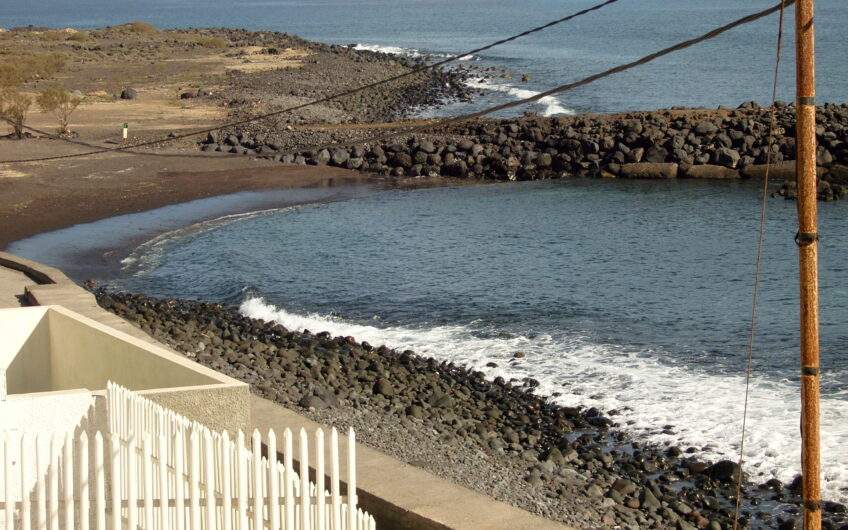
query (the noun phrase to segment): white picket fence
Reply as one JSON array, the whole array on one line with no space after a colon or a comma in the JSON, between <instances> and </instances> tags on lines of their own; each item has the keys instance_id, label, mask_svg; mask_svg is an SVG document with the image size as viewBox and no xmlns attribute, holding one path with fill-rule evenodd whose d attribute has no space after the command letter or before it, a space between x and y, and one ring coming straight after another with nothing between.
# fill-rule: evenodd
<instances>
[{"instance_id":1,"label":"white picket fence","mask_svg":"<svg viewBox=\"0 0 848 530\"><path fill-rule=\"evenodd\" d=\"M295 473L292 463L295 448L292 432L287 428L283 435L284 462L277 461L277 438L271 430L265 440L268 458L262 456L262 436L255 430L248 442L241 431L233 441L226 433L218 434L111 382L107 390L110 432L106 437L98 432L91 441L84 432L75 437L35 437L13 433L2 434L3 462L3 516L0 524L7 529L104 529L194 530L198 529L347 530L375 530L374 518L356 507L355 438L351 429L347 448L348 496L341 496L338 432L333 428L327 448L323 430L318 429L312 442L316 482L309 482L310 443L304 429L299 434L300 475ZM325 450L329 450L329 491L325 490Z\"/></svg>"}]
</instances>

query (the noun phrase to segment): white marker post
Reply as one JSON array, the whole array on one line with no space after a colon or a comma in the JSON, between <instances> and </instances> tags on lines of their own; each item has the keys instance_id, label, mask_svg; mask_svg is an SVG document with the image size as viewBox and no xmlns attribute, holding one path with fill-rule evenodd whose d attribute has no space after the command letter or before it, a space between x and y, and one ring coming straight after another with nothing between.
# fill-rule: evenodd
<instances>
[{"instance_id":1,"label":"white marker post","mask_svg":"<svg viewBox=\"0 0 848 530\"><path fill-rule=\"evenodd\" d=\"M127 140L128 136L128 123L124 123L122 127L122 134L123 140Z\"/></svg>"}]
</instances>

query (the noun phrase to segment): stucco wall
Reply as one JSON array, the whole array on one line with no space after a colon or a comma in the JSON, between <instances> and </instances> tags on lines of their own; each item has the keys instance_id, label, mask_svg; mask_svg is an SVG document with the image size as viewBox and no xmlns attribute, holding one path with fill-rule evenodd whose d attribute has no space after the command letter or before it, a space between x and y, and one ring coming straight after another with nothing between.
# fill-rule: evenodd
<instances>
[{"instance_id":1,"label":"stucco wall","mask_svg":"<svg viewBox=\"0 0 848 530\"><path fill-rule=\"evenodd\" d=\"M55 392L28 394L17 396L10 396L4 401L0 401L0 432L16 431L39 435L58 433L74 432L80 426L86 424L86 420L93 411L94 397L86 389L77 389L61 392Z\"/></svg>"},{"instance_id":2,"label":"stucco wall","mask_svg":"<svg viewBox=\"0 0 848 530\"><path fill-rule=\"evenodd\" d=\"M84 323L56 308L48 313L52 352L50 361L52 365L52 388L58 390L83 387L93 390L104 389L110 380L132 390L214 384L222 382L177 359L167 351L129 336L123 336L115 331L95 323Z\"/></svg>"},{"instance_id":3,"label":"stucco wall","mask_svg":"<svg viewBox=\"0 0 848 530\"><path fill-rule=\"evenodd\" d=\"M101 417L94 412L95 398L87 390L69 390L71 391L29 394L21 396L11 396L4 401L0 401L0 436L9 436L13 442L11 449L12 470L9 485L0 480L0 499L5 498L6 487L11 488L15 500L20 500L21 482L21 449L19 436L26 434L30 436L30 445L27 454L27 490L32 492L37 474L43 476L46 472L49 461L36 462L35 443L41 444L44 454L48 454L51 435L63 438L67 433L75 434L82 430L91 431L97 428L106 429L106 424L98 425L97 418ZM64 446L64 440L56 440L60 447Z\"/></svg>"},{"instance_id":4,"label":"stucco wall","mask_svg":"<svg viewBox=\"0 0 848 530\"><path fill-rule=\"evenodd\" d=\"M4 382L0 383L0 400L7 394L14 394L50 391L50 338L48 330L48 323L45 317L47 308L24 308L17 310L0 310L0 337L3 341L0 345L0 376L4 377Z\"/></svg>"},{"instance_id":5,"label":"stucco wall","mask_svg":"<svg viewBox=\"0 0 848 530\"><path fill-rule=\"evenodd\" d=\"M162 406L170 409L202 424L215 431L228 431L232 436L240 430L248 434L250 426L249 415L250 401L249 385L238 386L230 385L208 386L184 388L160 389L137 392L141 395Z\"/></svg>"}]
</instances>

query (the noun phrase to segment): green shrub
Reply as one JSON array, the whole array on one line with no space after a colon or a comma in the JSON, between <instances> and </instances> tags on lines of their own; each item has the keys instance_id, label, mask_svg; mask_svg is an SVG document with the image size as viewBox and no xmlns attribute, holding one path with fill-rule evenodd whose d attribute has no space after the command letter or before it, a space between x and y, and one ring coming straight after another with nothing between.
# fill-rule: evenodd
<instances>
[{"instance_id":1,"label":"green shrub","mask_svg":"<svg viewBox=\"0 0 848 530\"><path fill-rule=\"evenodd\" d=\"M6 88L0 91L0 117L10 120L10 124L14 133L19 139L23 137L23 125L28 111L32 103L32 99L28 96L15 89L10 88Z\"/></svg>"},{"instance_id":2,"label":"green shrub","mask_svg":"<svg viewBox=\"0 0 848 530\"><path fill-rule=\"evenodd\" d=\"M60 85L53 85L46 88L37 96L36 101L40 108L45 112L53 112L56 116L59 122L59 126L58 130L59 134L64 134L69 132L68 125L70 116L83 101L82 97L74 95Z\"/></svg>"}]
</instances>

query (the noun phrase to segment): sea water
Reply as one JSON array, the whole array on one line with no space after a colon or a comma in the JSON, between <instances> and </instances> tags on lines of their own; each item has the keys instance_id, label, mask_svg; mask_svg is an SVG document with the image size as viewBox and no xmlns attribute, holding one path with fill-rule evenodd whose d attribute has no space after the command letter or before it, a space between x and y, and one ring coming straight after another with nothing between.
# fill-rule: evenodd
<instances>
[{"instance_id":1,"label":"sea water","mask_svg":"<svg viewBox=\"0 0 848 530\"><path fill-rule=\"evenodd\" d=\"M177 230L140 246L126 259L124 271L101 278L134 292L237 303L246 315L276 320L292 328L329 331L469 365L494 377L539 379L539 390L561 404L595 406L612 413L619 426L644 441L698 447L709 455L737 458L760 196L755 183L568 181L382 193L352 200L237 217ZM26 25L89 28L143 19L163 28L219 26L285 31L311 39L414 56L453 56L594 4L580 0L372 0L353 2L326 0L156 0L132 3L4 0L0 28ZM507 69L512 79L476 77L469 82L482 92L475 102L420 111L430 115L457 114L531 95L632 60L776 3L767 0L737 1L625 0L575 21L463 60L460 64ZM777 16L772 16L651 64L515 111L529 110L544 115L645 110L674 106L732 106L752 98L764 103L770 98ZM798 471L798 336L794 202L770 200L752 388L746 460L754 477L790 479ZM821 204L822 399L824 483L826 498L848 500L848 271L842 251L848 247L848 203ZM848 101L847 40L848 6L839 0L817 1L818 101ZM793 100L792 15L788 14L778 98ZM64 259L40 255L38 259L62 266ZM26 243L13 248L27 256Z\"/></svg>"},{"instance_id":2,"label":"sea water","mask_svg":"<svg viewBox=\"0 0 848 530\"><path fill-rule=\"evenodd\" d=\"M610 414L622 429L647 442L700 448L709 456L735 458L739 445L761 191L754 182L629 182L573 180L379 193L356 199L271 212L168 234L130 254L122 271L106 279L118 288L165 297L185 297L234 303L248 316L277 321L290 328L326 331L464 364L496 377L540 380L538 391L565 405L595 406ZM794 202L769 199L745 457L754 478L791 480L799 470L799 346ZM828 498L848 499L848 270L842 253L848 246L848 202L821 204L821 332L824 483Z\"/></svg>"},{"instance_id":3,"label":"sea water","mask_svg":"<svg viewBox=\"0 0 848 530\"><path fill-rule=\"evenodd\" d=\"M457 55L597 4L600 0L303 0L147 0L143 2L118 2L103 0L3 0L0 27L36 26L92 28L144 19L161 28L208 27L232 27L289 32L310 39L412 56L442 57ZM445 108L421 110L424 115L459 114L526 97L636 59L776 4L777 0L622 0L598 11L462 60L459 65L504 68L512 78L474 76L470 82L482 92L474 103L455 103ZM734 106L751 99L764 103L770 100L775 56L778 15L773 15L647 65L506 113L511 115L529 111L548 116L590 112L617 112L685 106ZM848 102L848 40L843 37L848 21L848 4L841 0L817 0L816 15L818 102ZM789 102L794 99L793 7L787 10L783 61L778 97Z\"/></svg>"}]
</instances>

